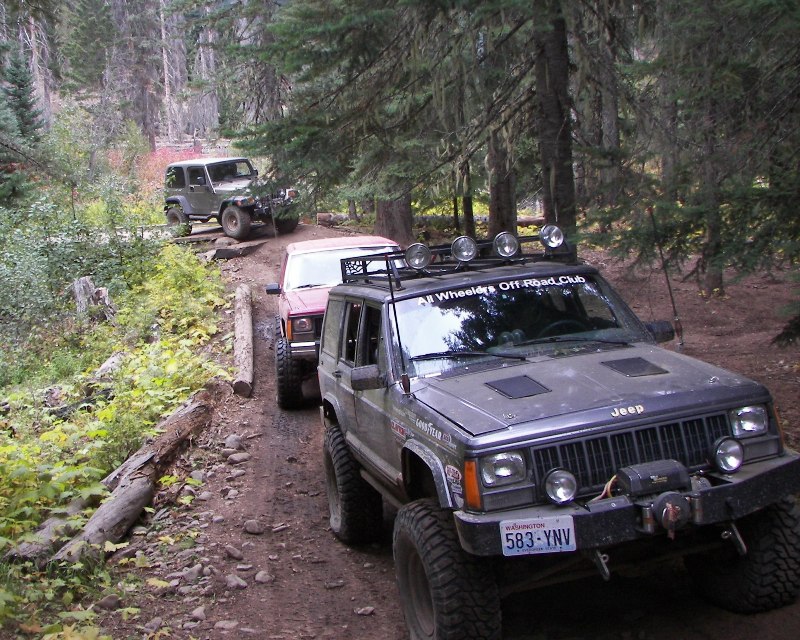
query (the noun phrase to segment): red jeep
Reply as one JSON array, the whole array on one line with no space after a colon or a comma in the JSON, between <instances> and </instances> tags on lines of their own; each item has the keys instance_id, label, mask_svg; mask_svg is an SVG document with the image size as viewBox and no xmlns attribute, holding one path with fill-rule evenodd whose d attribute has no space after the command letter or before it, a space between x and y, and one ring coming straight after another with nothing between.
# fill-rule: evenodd
<instances>
[{"instance_id":1,"label":"red jeep","mask_svg":"<svg viewBox=\"0 0 800 640\"><path fill-rule=\"evenodd\" d=\"M282 261L279 283L268 284L265 291L269 294L279 294L279 312L275 324L275 349L277 400L279 406L284 409L297 408L303 405L302 383L309 378L315 378L322 323L329 290L341 281L341 258L396 251L400 248L394 241L378 236L349 236L292 243L287 246Z\"/></svg>"}]
</instances>

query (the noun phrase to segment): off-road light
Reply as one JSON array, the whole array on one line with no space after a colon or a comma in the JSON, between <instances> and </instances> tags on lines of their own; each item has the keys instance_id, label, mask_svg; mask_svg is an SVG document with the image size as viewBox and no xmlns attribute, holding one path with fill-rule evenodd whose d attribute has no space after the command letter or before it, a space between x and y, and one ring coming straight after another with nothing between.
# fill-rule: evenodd
<instances>
[{"instance_id":1,"label":"off-road light","mask_svg":"<svg viewBox=\"0 0 800 640\"><path fill-rule=\"evenodd\" d=\"M553 249L560 247L564 241L564 235L562 230L555 225L550 224L543 227L540 232L540 241L546 246Z\"/></svg>"},{"instance_id":2,"label":"off-road light","mask_svg":"<svg viewBox=\"0 0 800 640\"><path fill-rule=\"evenodd\" d=\"M523 455L519 452L513 451L500 453L484 457L480 461L480 466L481 476L484 486L493 487L507 485L524 480L526 473L526 469Z\"/></svg>"},{"instance_id":3,"label":"off-road light","mask_svg":"<svg viewBox=\"0 0 800 640\"><path fill-rule=\"evenodd\" d=\"M474 259L477 255L477 244L474 239L468 236L460 236L454 240L451 246L451 256L460 262L468 262Z\"/></svg>"},{"instance_id":4,"label":"off-road light","mask_svg":"<svg viewBox=\"0 0 800 640\"><path fill-rule=\"evenodd\" d=\"M430 264L432 256L430 249L426 246L420 243L416 243L409 246L405 252L405 260L409 267L418 270L424 269Z\"/></svg>"},{"instance_id":5,"label":"off-road light","mask_svg":"<svg viewBox=\"0 0 800 640\"><path fill-rule=\"evenodd\" d=\"M766 407L762 405L755 405L738 408L730 411L729 416L733 435L737 437L746 437L761 434L766 432L768 423Z\"/></svg>"},{"instance_id":6,"label":"off-road light","mask_svg":"<svg viewBox=\"0 0 800 640\"><path fill-rule=\"evenodd\" d=\"M719 471L726 473L734 473L740 468L743 462L744 452L742 445L738 441L733 438L726 437L718 439L714 444L711 457L714 465Z\"/></svg>"},{"instance_id":7,"label":"off-road light","mask_svg":"<svg viewBox=\"0 0 800 640\"><path fill-rule=\"evenodd\" d=\"M570 472L564 469L553 469L544 477L544 489L547 496L550 501L557 505L565 504L573 500L577 492L578 485L575 476Z\"/></svg>"},{"instance_id":8,"label":"off-road light","mask_svg":"<svg viewBox=\"0 0 800 640\"><path fill-rule=\"evenodd\" d=\"M519 241L513 234L507 231L505 231L496 235L493 241L493 249L495 254L503 258L510 258L518 252L519 248Z\"/></svg>"}]
</instances>

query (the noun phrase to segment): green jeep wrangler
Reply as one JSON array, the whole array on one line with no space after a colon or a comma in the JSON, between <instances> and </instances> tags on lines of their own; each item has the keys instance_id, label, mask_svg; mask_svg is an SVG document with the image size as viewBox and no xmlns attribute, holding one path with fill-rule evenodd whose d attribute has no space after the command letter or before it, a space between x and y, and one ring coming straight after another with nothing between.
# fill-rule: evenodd
<instances>
[{"instance_id":1,"label":"green jeep wrangler","mask_svg":"<svg viewBox=\"0 0 800 640\"><path fill-rule=\"evenodd\" d=\"M216 219L227 236L240 240L247 238L254 222L273 222L277 233L288 234L296 228L299 218L291 206L298 193L292 189L281 190L276 194L260 194L255 183L258 173L247 158L241 157L226 158L203 158L172 163L167 167L165 177L165 202L164 211L168 225L174 226L177 233L184 235L190 233L192 221L207 222L211 219Z\"/></svg>"}]
</instances>

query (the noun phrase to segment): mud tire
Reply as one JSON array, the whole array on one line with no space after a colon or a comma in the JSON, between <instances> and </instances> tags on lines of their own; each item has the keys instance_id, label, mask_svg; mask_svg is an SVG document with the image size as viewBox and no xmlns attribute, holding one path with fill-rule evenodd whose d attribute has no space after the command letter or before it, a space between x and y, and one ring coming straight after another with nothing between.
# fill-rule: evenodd
<instances>
[{"instance_id":1,"label":"mud tire","mask_svg":"<svg viewBox=\"0 0 800 640\"><path fill-rule=\"evenodd\" d=\"M795 601L800 590L800 511L794 499L785 499L736 522L747 547L748 553L740 557L731 544L709 553L693 555L685 557L685 564L699 593L710 602L730 611L741 613L753 613L762 612L788 605Z\"/></svg>"},{"instance_id":2,"label":"mud tire","mask_svg":"<svg viewBox=\"0 0 800 640\"><path fill-rule=\"evenodd\" d=\"M304 402L302 387L303 378L301 364L292 358L288 341L284 336L276 337L275 350L276 378L276 398L278 406L283 409L295 409L301 407Z\"/></svg>"},{"instance_id":3,"label":"mud tire","mask_svg":"<svg viewBox=\"0 0 800 640\"><path fill-rule=\"evenodd\" d=\"M173 235L177 237L181 237L188 236L191 232L191 223L188 216L181 207L175 206L170 206L165 213L167 223Z\"/></svg>"},{"instance_id":4,"label":"mud tire","mask_svg":"<svg viewBox=\"0 0 800 640\"><path fill-rule=\"evenodd\" d=\"M252 223L250 214L245 211L238 206L230 205L223 212L220 221L225 235L238 240L242 240L247 238L250 232Z\"/></svg>"},{"instance_id":5,"label":"mud tire","mask_svg":"<svg viewBox=\"0 0 800 640\"><path fill-rule=\"evenodd\" d=\"M481 558L468 554L461 548L453 520L452 512L440 508L433 500L424 499L407 504L398 511L394 526L393 547L395 567L403 612L412 640L460 640L465 638L487 640L499 640L502 632L500 598L496 580L491 567Z\"/></svg>"},{"instance_id":6,"label":"mud tire","mask_svg":"<svg viewBox=\"0 0 800 640\"><path fill-rule=\"evenodd\" d=\"M339 428L334 424L328 424L324 435L323 458L326 477L326 489L330 513L330 526L335 535L343 542L349 545L364 544L378 541L382 535L383 513L381 495L360 476L358 464L353 457Z\"/></svg>"}]
</instances>

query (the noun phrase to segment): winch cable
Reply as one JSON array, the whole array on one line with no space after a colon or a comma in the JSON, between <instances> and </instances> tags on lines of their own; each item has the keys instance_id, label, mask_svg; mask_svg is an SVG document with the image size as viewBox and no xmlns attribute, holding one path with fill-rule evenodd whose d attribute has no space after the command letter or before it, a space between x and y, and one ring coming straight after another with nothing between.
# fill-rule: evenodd
<instances>
[{"instance_id":1,"label":"winch cable","mask_svg":"<svg viewBox=\"0 0 800 640\"><path fill-rule=\"evenodd\" d=\"M664 274L673 312L673 323L676 335L678 339L678 351L682 352L684 345L682 324L679 316L667 268L662 245L658 231L652 206L648 206L647 209L653 229L654 239L659 252L662 270Z\"/></svg>"}]
</instances>

